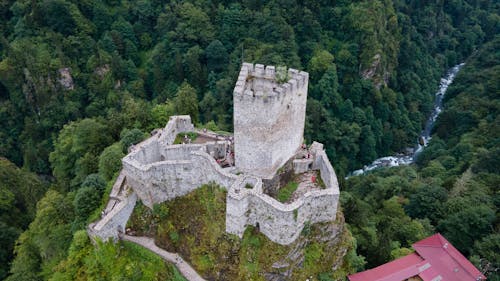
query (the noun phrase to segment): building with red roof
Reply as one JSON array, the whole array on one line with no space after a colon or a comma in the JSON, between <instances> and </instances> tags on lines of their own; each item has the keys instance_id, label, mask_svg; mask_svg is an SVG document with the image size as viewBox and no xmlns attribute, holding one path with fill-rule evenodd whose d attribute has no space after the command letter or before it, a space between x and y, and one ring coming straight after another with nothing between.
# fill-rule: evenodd
<instances>
[{"instance_id":1,"label":"building with red roof","mask_svg":"<svg viewBox=\"0 0 500 281\"><path fill-rule=\"evenodd\" d=\"M450 243L439 233L412 244L416 252L403 257L369 270L350 275L348 277L350 281L403 281L407 280L414 281L473 281L486 280L486 277L473 265Z\"/></svg>"}]
</instances>

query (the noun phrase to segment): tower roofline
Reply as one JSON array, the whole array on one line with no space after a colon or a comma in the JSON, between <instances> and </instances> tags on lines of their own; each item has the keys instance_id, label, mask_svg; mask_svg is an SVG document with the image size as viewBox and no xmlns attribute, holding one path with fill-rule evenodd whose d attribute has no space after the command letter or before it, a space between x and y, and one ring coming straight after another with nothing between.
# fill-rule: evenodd
<instances>
[{"instance_id":1,"label":"tower roofline","mask_svg":"<svg viewBox=\"0 0 500 281\"><path fill-rule=\"evenodd\" d=\"M255 64L245 62L242 65L234 90L234 95L267 96L267 97L274 96L278 96L282 94L293 93L297 92L297 90L306 86L307 87L309 75L307 72L301 71L291 68L287 72L287 76L288 80L285 82L278 81L277 76L277 70L275 66L265 66L262 64ZM254 79L265 80L269 80L275 84L271 91L256 91L247 83Z\"/></svg>"}]
</instances>

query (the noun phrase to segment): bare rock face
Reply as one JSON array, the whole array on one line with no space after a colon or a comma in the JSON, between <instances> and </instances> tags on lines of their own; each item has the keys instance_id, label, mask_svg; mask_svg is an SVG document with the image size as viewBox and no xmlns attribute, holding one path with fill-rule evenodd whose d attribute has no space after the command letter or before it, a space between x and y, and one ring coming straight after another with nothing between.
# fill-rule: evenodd
<instances>
[{"instance_id":1,"label":"bare rock face","mask_svg":"<svg viewBox=\"0 0 500 281\"><path fill-rule=\"evenodd\" d=\"M368 80L372 80L376 88L379 89L383 85L387 85L388 81L389 81L390 73L386 70L382 64L381 57L381 55L376 53L372 59L372 63L368 68L360 70L360 74L362 78Z\"/></svg>"},{"instance_id":2,"label":"bare rock face","mask_svg":"<svg viewBox=\"0 0 500 281\"><path fill-rule=\"evenodd\" d=\"M105 65L100 66L95 69L95 74L97 74L102 80L106 74L110 71L110 67L109 64L105 64Z\"/></svg>"},{"instance_id":3,"label":"bare rock face","mask_svg":"<svg viewBox=\"0 0 500 281\"><path fill-rule=\"evenodd\" d=\"M320 244L330 250L324 262L331 264L331 270L334 272L343 265L344 257L350 249L344 241L351 239L347 232L344 219L341 213L339 213L335 222L316 224L312 226L309 233L305 233L291 245L290 250L285 257L273 263L271 271L263 273L267 281L280 281L295 280L294 272L304 268L305 255L306 247L312 243Z\"/></svg>"},{"instance_id":4,"label":"bare rock face","mask_svg":"<svg viewBox=\"0 0 500 281\"><path fill-rule=\"evenodd\" d=\"M60 78L59 76L58 81L59 83L64 89L69 90L73 90L74 88L74 84L73 79L71 75L70 68L66 67L67 68L62 68L58 70Z\"/></svg>"}]
</instances>

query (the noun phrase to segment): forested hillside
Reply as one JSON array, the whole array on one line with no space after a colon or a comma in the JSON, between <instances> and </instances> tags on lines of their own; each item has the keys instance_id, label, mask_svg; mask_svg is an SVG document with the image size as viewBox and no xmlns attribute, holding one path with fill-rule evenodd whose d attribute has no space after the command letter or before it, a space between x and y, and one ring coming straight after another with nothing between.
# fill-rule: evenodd
<instances>
[{"instance_id":1,"label":"forested hillside","mask_svg":"<svg viewBox=\"0 0 500 281\"><path fill-rule=\"evenodd\" d=\"M358 253L365 256L368 263L367 267L372 267L408 253L413 243L435 232L440 232L458 249L488 275L489 280L500 280L500 218L499 214L500 204L500 114L500 36L487 44L470 58L449 89L445 99L445 109L438 119L430 145L419 155L416 166L386 169L366 176L351 177L346 183L341 202L348 222L358 242Z\"/></svg>"},{"instance_id":2,"label":"forested hillside","mask_svg":"<svg viewBox=\"0 0 500 281\"><path fill-rule=\"evenodd\" d=\"M380 156L403 150L414 143L432 106L433 96L440 77L448 68L473 56L447 97L450 108L441 118L431 145L418 161L420 165L348 180L343 198L344 211L358 241L359 254L364 255L370 267L403 253L412 241L436 229L442 232L466 254L484 258L491 245L498 245L498 227L498 170L490 170L498 165L498 139L492 126L498 124L498 114L491 107L498 98L498 40L492 41L499 32L499 3L485 0L421 1L385 0L337 1L245 0L241 1L77 0L1 0L0 5L0 125L0 232L3 238L0 256L0 278L7 277L13 242L24 229L19 238L9 280L37 280L55 278L53 271L68 264L82 239L80 229L97 216L128 147L144 138L152 129L164 126L171 114L190 114L198 125L228 131L232 131L232 90L242 61L293 67L310 73L306 131L306 141L316 140L325 144L330 159L340 177ZM426 209L428 188L437 189L431 194L440 202L448 198L442 210ZM470 218L470 241L454 235L467 232L457 228L457 219ZM134 275L148 259L133 261L133 271L120 271L129 279L140 279L147 275ZM103 258L95 274L104 274L108 260ZM157 278L177 274L166 266ZM401 219L387 227L384 215ZM376 187L388 191L369 195ZM475 227L478 220L484 222L479 230ZM116 264L125 268L125 261Z\"/></svg>"}]
</instances>

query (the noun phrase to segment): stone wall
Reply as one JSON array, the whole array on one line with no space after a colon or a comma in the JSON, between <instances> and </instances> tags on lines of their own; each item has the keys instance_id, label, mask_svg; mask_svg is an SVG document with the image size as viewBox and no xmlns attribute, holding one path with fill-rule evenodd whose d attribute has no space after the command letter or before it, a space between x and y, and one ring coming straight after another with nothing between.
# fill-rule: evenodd
<instances>
[{"instance_id":1,"label":"stone wall","mask_svg":"<svg viewBox=\"0 0 500 281\"><path fill-rule=\"evenodd\" d=\"M210 155L201 151L194 151L190 153L188 160L168 160L144 166L134 166L127 162L123 162L123 168L126 175L128 184L131 186L145 205L152 208L154 204L170 200L176 197L184 195L198 188L202 185L210 182L214 182L228 189L238 176L225 172Z\"/></svg>"},{"instance_id":2,"label":"stone wall","mask_svg":"<svg viewBox=\"0 0 500 281\"><path fill-rule=\"evenodd\" d=\"M214 158L224 156L230 144L226 141L208 142L204 144L189 144L169 145L164 143L172 143L175 139L175 134L186 132L194 130L190 120L189 116L173 116L170 120L165 129L156 135L136 146L122 161L124 174L127 179L127 183L146 206L152 208L154 204L163 202L188 193L209 182L214 182L226 188L230 187L238 177L225 171L217 164Z\"/></svg>"},{"instance_id":3,"label":"stone wall","mask_svg":"<svg viewBox=\"0 0 500 281\"><path fill-rule=\"evenodd\" d=\"M275 67L243 63L233 95L234 101L234 123L235 155L236 167L246 173L262 177L270 177L282 165L293 156L302 143L305 118L305 111L307 98L308 74L292 69L288 70L289 81L282 84L276 82Z\"/></svg>"},{"instance_id":4,"label":"stone wall","mask_svg":"<svg viewBox=\"0 0 500 281\"><path fill-rule=\"evenodd\" d=\"M138 198L148 207L186 194L209 182L213 182L227 189L226 231L242 237L247 225L254 225L272 241L284 245L292 243L300 234L305 224L336 220L339 189L335 172L328 159L322 144L314 142L309 149L312 159L293 159L303 141L308 81L308 74L292 69L288 69L288 80L285 84L277 81L274 67L244 63L242 67L234 92L234 146L236 170L244 174L235 175L220 167L215 159L225 158L231 148L232 139L226 137L219 139L218 135L212 132L197 132L217 141L200 144L173 144L178 134L196 131L189 116L172 116L166 126L150 138L131 148L129 154L122 159L123 169L116 186L123 187L124 181L131 190L122 194L112 206L111 210L98 222L89 226L89 234L105 239L116 238L119 229L124 228ZM293 172L300 173L310 170L318 170L326 188L319 190L311 190L292 202L287 204L281 203L266 194L263 189L263 179L267 183L266 188L270 190L280 185L280 173L276 173L281 166L282 179Z\"/></svg>"},{"instance_id":5,"label":"stone wall","mask_svg":"<svg viewBox=\"0 0 500 281\"><path fill-rule=\"evenodd\" d=\"M314 151L315 160L317 167L320 171L320 175L326 186L326 189L310 191L303 196L289 204L281 203L267 195L263 193L262 180L256 177L244 177L238 179L230 189L227 196L226 225L226 231L242 237L247 225L258 226L259 230L271 240L277 243L285 245L292 243L300 234L306 222L311 223L330 221L334 221L336 218L337 207L339 198L339 189L335 173L323 149L318 149ZM245 188L246 184L253 185L252 189Z\"/></svg>"},{"instance_id":6,"label":"stone wall","mask_svg":"<svg viewBox=\"0 0 500 281\"><path fill-rule=\"evenodd\" d=\"M133 211L137 200L137 195L133 192L125 196L121 197L117 205L112 208L110 212L103 217L96 223L90 224L87 230L91 238L92 237L98 237L104 241L106 241L110 238L114 240L118 239L118 235L119 231L125 233L125 227L129 218Z\"/></svg>"},{"instance_id":7,"label":"stone wall","mask_svg":"<svg viewBox=\"0 0 500 281\"><path fill-rule=\"evenodd\" d=\"M160 132L159 139L162 144L166 145L170 145L174 143L176 135L183 132L190 132L194 131L194 126L191 121L190 115L179 115L177 116L171 116L169 120L164 129Z\"/></svg>"}]
</instances>

